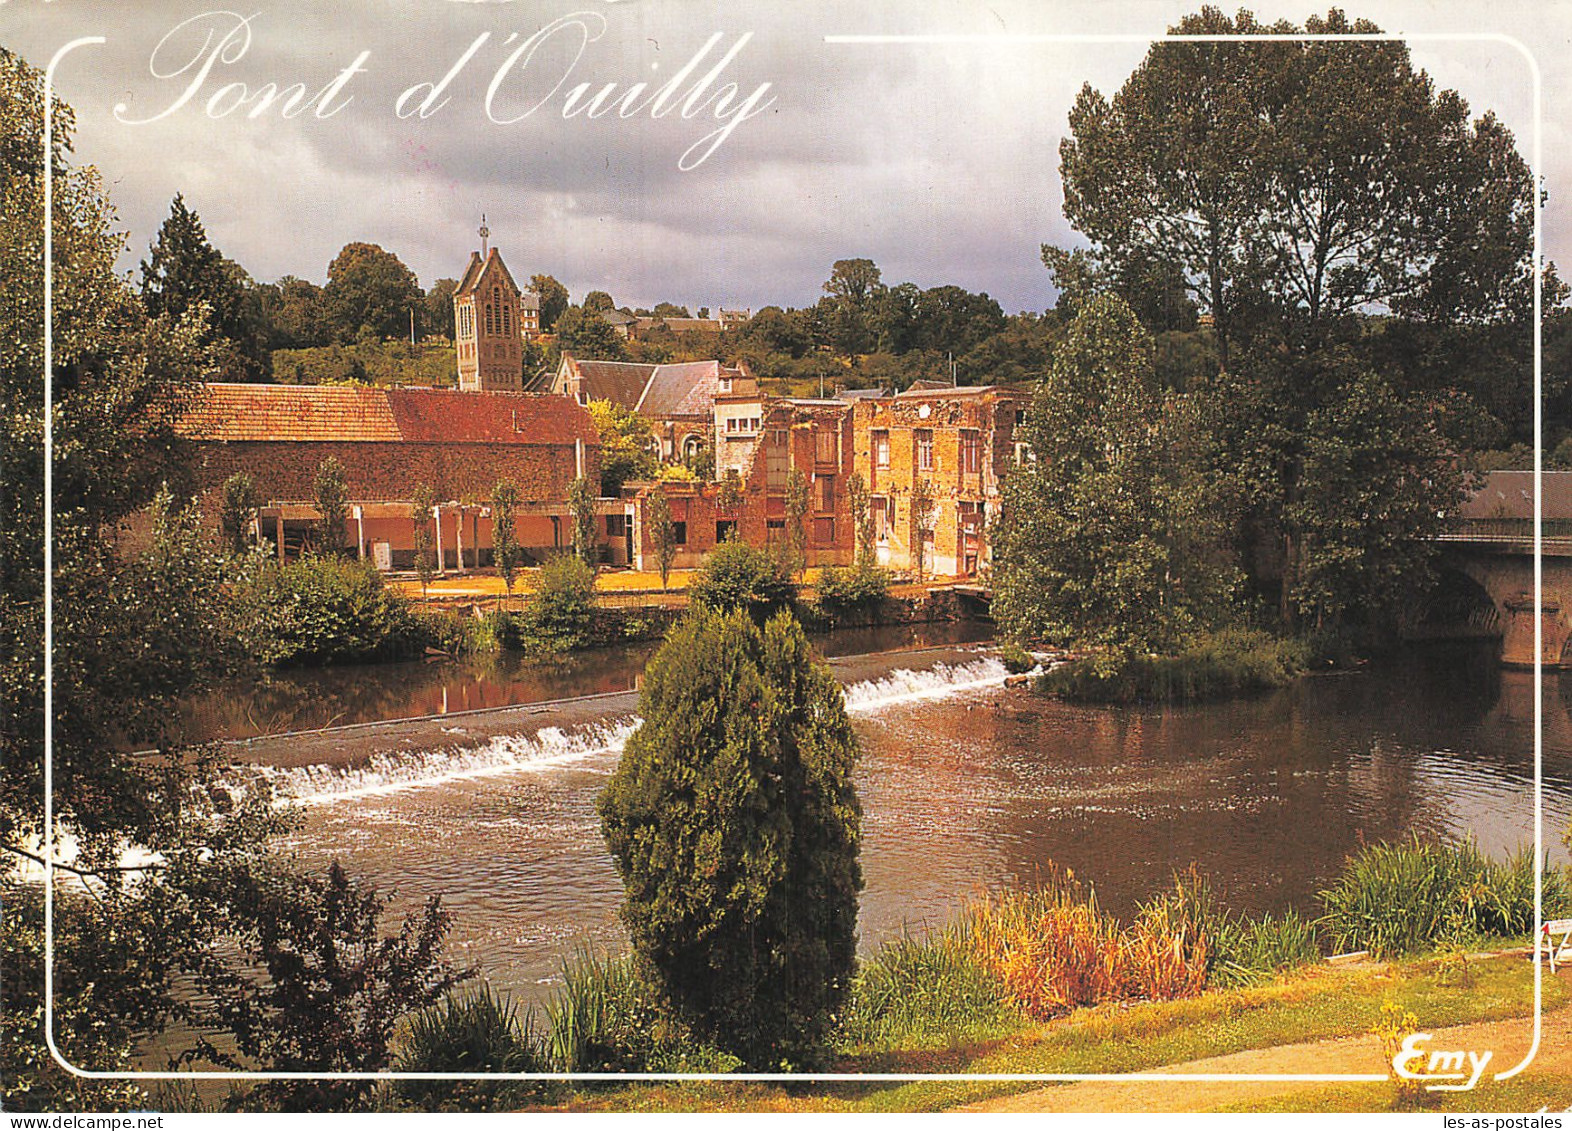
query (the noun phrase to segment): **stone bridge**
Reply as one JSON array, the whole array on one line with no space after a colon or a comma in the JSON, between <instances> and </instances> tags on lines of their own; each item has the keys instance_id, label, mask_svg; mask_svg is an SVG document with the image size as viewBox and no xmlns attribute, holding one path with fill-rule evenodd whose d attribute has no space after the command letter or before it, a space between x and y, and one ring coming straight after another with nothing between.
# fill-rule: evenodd
<instances>
[{"instance_id":1,"label":"stone bridge","mask_svg":"<svg viewBox=\"0 0 1572 1131\"><path fill-rule=\"evenodd\" d=\"M1451 594L1452 606L1443 617L1470 635L1498 635L1502 638L1501 663L1510 666L1532 666L1535 661L1535 620L1542 625L1540 660L1548 667L1572 668L1572 651L1567 645L1572 636L1572 516L1551 518L1548 504L1541 534L1542 600L1535 608L1533 518L1516 515L1461 515L1450 518L1438 539L1442 544L1443 594ZM1491 476L1487 491L1494 487L1502 473Z\"/></svg>"}]
</instances>

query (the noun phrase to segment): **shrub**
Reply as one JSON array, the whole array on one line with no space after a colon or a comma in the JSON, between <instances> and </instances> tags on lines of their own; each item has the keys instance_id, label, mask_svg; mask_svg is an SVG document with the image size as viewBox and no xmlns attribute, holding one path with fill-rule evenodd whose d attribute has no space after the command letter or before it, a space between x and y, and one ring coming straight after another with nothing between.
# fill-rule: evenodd
<instances>
[{"instance_id":1,"label":"shrub","mask_svg":"<svg viewBox=\"0 0 1572 1131\"><path fill-rule=\"evenodd\" d=\"M1028 672L1037 666L1037 659L1015 642L1006 642L997 649L997 654L1007 671L1013 674L1020 674Z\"/></svg>"},{"instance_id":2,"label":"shrub","mask_svg":"<svg viewBox=\"0 0 1572 1131\"><path fill-rule=\"evenodd\" d=\"M537 654L559 653L582 647L589 641L594 619L594 569L576 554L559 554L548 560L539 571L535 589L518 620L518 643L525 651Z\"/></svg>"},{"instance_id":3,"label":"shrub","mask_svg":"<svg viewBox=\"0 0 1572 1131\"><path fill-rule=\"evenodd\" d=\"M688 589L690 603L721 612L741 609L760 619L791 605L795 598L796 588L782 562L770 553L734 539L729 539L712 549Z\"/></svg>"},{"instance_id":4,"label":"shrub","mask_svg":"<svg viewBox=\"0 0 1572 1131\"><path fill-rule=\"evenodd\" d=\"M821 570L816 587L819 603L829 609L852 609L869 607L884 599L888 592L890 577L887 571L875 566L860 564L850 569L842 569L831 566Z\"/></svg>"},{"instance_id":5,"label":"shrub","mask_svg":"<svg viewBox=\"0 0 1572 1131\"><path fill-rule=\"evenodd\" d=\"M858 749L837 681L811 652L800 625L783 613L760 628L742 612L720 613L701 608L675 628L647 668L640 712L643 716L598 804L605 840L626 888L622 914L642 970L697 1038L756 1066L815 1063L822 1057L854 972L861 813L851 779Z\"/></svg>"},{"instance_id":6,"label":"shrub","mask_svg":"<svg viewBox=\"0 0 1572 1131\"><path fill-rule=\"evenodd\" d=\"M1279 639L1261 631L1232 629L1202 636L1176 655L1159 657L1112 651L1057 666L1044 674L1039 686L1046 693L1071 700L1097 702L1189 702L1284 686L1307 667L1308 652L1301 642Z\"/></svg>"},{"instance_id":7,"label":"shrub","mask_svg":"<svg viewBox=\"0 0 1572 1131\"><path fill-rule=\"evenodd\" d=\"M954 928L917 937L905 933L883 944L875 955L861 963L846 1011L841 1040L848 1045L888 1049L910 1049L985 1039L1016 1028L1023 1018L999 982Z\"/></svg>"},{"instance_id":8,"label":"shrub","mask_svg":"<svg viewBox=\"0 0 1572 1131\"><path fill-rule=\"evenodd\" d=\"M550 1071L533 1028L533 1013L521 1014L509 997L495 993L487 983L477 989L450 994L439 1004L411 1017L395 1067L402 1072L472 1072L521 1073ZM395 1090L400 1097L428 1110L480 1110L511 1108L546 1089L540 1081L420 1081L399 1081Z\"/></svg>"},{"instance_id":9,"label":"shrub","mask_svg":"<svg viewBox=\"0 0 1572 1131\"><path fill-rule=\"evenodd\" d=\"M269 562L261 565L256 575L238 585L235 595L242 610L243 637L250 653L260 662L272 666L345 663L397 657L409 653L421 636L405 599L385 587L380 573L369 562L328 557L308 556L282 566Z\"/></svg>"}]
</instances>

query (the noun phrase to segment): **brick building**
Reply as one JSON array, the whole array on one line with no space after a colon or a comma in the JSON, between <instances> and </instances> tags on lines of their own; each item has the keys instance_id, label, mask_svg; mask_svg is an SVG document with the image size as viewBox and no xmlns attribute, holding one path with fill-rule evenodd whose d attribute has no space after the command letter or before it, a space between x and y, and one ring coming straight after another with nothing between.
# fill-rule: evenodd
<instances>
[{"instance_id":1,"label":"brick building","mask_svg":"<svg viewBox=\"0 0 1572 1131\"><path fill-rule=\"evenodd\" d=\"M523 344L539 336L539 296L518 288L496 248L484 253L473 253L453 295L459 388L468 391L519 391L522 387Z\"/></svg>"},{"instance_id":2,"label":"brick building","mask_svg":"<svg viewBox=\"0 0 1572 1131\"><path fill-rule=\"evenodd\" d=\"M920 523L914 520L913 495L920 479L927 482L934 504L922 545L923 573L970 577L988 562L987 525L997 514L1001 480L1018 457L1014 436L1030 400L1026 391L998 386L953 388L915 388L894 396L856 399L852 408L856 452L853 464L868 485L878 562L896 569L916 571Z\"/></svg>"},{"instance_id":3,"label":"brick building","mask_svg":"<svg viewBox=\"0 0 1572 1131\"><path fill-rule=\"evenodd\" d=\"M718 395L729 392L737 381L750 380L745 369L728 368L715 361L661 364L582 360L565 353L545 390L587 405L594 400L605 400L642 414L652 426L663 463L690 462L712 438L714 404Z\"/></svg>"},{"instance_id":4,"label":"brick building","mask_svg":"<svg viewBox=\"0 0 1572 1131\"><path fill-rule=\"evenodd\" d=\"M529 394L428 389L212 384L179 429L195 443L195 479L203 512L217 524L224 482L237 471L251 474L265 503L259 521L261 539L287 557L307 544L318 516L312 484L321 463L331 455L344 465L351 507L348 540L360 555L373 558L381 568L410 568L414 552L413 498L419 486L430 486L439 501L435 526L444 569L490 564L492 536L489 500L497 482L511 479L519 488L518 541L535 560L571 543L570 483L579 475L598 482L600 441L587 411L567 398ZM602 534L625 531L626 507L608 501L603 505Z\"/></svg>"}]
</instances>

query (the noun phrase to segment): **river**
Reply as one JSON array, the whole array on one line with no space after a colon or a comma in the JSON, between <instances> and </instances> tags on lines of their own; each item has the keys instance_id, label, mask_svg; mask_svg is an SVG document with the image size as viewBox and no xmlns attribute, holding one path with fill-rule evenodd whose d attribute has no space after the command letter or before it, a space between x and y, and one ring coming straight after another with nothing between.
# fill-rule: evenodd
<instances>
[{"instance_id":1,"label":"river","mask_svg":"<svg viewBox=\"0 0 1572 1131\"><path fill-rule=\"evenodd\" d=\"M1533 726L1531 673L1501 671L1479 648L1430 646L1355 672L1309 676L1279 692L1218 704L1166 709L1067 705L1003 684L1003 668L975 644L837 660L863 753L856 779L865 814L860 932L864 951L894 932L944 921L968 897L989 889L1029 885L1050 864L1065 865L1093 884L1104 907L1124 915L1192 862L1212 878L1228 905L1243 910L1315 909L1314 897L1360 844L1408 833L1474 835L1488 852L1502 855L1532 838ZM351 870L397 892L398 909L440 892L456 917L449 948L457 961L477 963L494 984L538 1001L555 981L562 958L578 943L618 948L620 886L600 837L593 804L634 721L636 695L600 694L573 703L259 741L242 751L305 804L305 822L287 846L309 864L340 858ZM1554 860L1567 859L1561 836L1572 816L1572 680L1546 676L1545 842ZM514 694L534 703L602 678L605 668L516 678ZM826 640L826 652L852 652L890 640L877 634ZM424 704L439 673L416 666L408 672Z\"/></svg>"}]
</instances>

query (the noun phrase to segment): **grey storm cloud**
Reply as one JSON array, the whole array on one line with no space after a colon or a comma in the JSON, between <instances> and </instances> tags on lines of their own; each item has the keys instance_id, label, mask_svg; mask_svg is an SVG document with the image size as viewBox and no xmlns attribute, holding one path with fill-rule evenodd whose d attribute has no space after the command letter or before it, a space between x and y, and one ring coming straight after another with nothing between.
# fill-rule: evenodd
<instances>
[{"instance_id":1,"label":"grey storm cloud","mask_svg":"<svg viewBox=\"0 0 1572 1131\"><path fill-rule=\"evenodd\" d=\"M216 245L262 280L289 274L320 280L336 250L354 239L379 243L400 255L426 284L461 271L482 212L516 274L553 273L576 295L604 288L625 304L800 305L814 300L835 259L865 255L882 266L886 280L987 290L1008 309L1042 309L1053 299L1038 245L1079 242L1061 215L1057 151L1072 100L1083 81L1112 92L1143 56L1142 44L943 43L912 45L826 43L827 34L911 33L978 36L1074 32L1157 33L1200 4L1139 0L1100 4L965 0L875 4L564 0L253 0L222 16L227 0L0 0L0 38L38 66L76 36L105 36L61 63L59 91L78 111L78 157L101 168L129 233L128 268L143 254L177 191L200 213ZM705 161L684 172L678 161L707 134L726 125L709 104L693 116L562 117L564 94L576 83L615 84L610 98L668 81L716 35L679 92L741 42L713 89L735 84L732 108L767 82L756 117L738 123ZM1430 45L1413 49L1442 85L1459 88L1476 110L1495 109L1526 145L1528 83L1511 50ZM1543 45L1543 7L1509 0L1482 14L1416 0L1377 0L1350 8L1394 30L1504 31ZM370 53L340 93L353 101L329 118L206 114L206 99L228 82L321 88L363 52ZM205 33L215 35L251 14L245 57L218 61L188 104L143 126L125 124L166 109L195 75ZM1547 186L1557 202L1568 83L1563 50L1540 60L1546 70ZM499 82L498 117L508 117L567 77L536 113L508 125L487 118L485 92L507 56L555 21L563 27ZM427 119L392 112L399 93L416 83L438 81L482 34L488 37L443 93L450 101ZM1301 20L1317 5L1256 4L1262 17ZM157 79L148 67L191 62L184 74ZM1550 254L1562 251L1559 213L1548 224ZM578 55L578 26L605 30ZM193 21L153 59L154 46L186 20Z\"/></svg>"}]
</instances>

